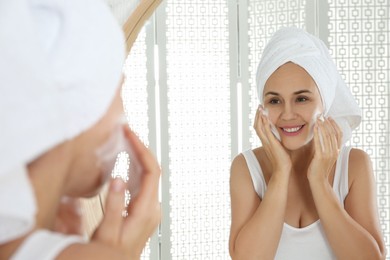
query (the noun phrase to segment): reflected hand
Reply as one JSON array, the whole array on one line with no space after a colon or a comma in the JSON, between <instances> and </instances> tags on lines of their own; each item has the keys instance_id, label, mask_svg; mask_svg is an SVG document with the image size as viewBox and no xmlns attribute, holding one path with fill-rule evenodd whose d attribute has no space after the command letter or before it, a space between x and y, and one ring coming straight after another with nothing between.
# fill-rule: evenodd
<instances>
[{"instance_id":1,"label":"reflected hand","mask_svg":"<svg viewBox=\"0 0 390 260\"><path fill-rule=\"evenodd\" d=\"M83 232L82 225L81 204L78 198L63 197L60 202L54 226L54 231L70 235L82 235Z\"/></svg>"},{"instance_id":2,"label":"reflected hand","mask_svg":"<svg viewBox=\"0 0 390 260\"><path fill-rule=\"evenodd\" d=\"M291 160L285 149L279 141L275 137L271 130L271 123L268 117L263 113L263 109L260 105L255 115L254 128L256 132L262 143L265 152L272 166L272 172L281 172L289 174L292 166Z\"/></svg>"},{"instance_id":3,"label":"reflected hand","mask_svg":"<svg viewBox=\"0 0 390 260\"><path fill-rule=\"evenodd\" d=\"M146 243L155 230L160 220L160 204L158 198L158 193L159 181L161 170L156 160L150 150L144 146L142 142L137 137L128 127L125 127L125 134L131 146L134 159L138 165L137 169L141 170L140 186L137 194L130 202L127 208L128 216L124 217L122 215L124 208L126 184L120 179L116 179L111 181L108 195L107 196L105 214L101 223L93 235L92 240L103 243L115 248L120 251L130 259L139 259L139 258Z\"/></svg>"},{"instance_id":4,"label":"reflected hand","mask_svg":"<svg viewBox=\"0 0 390 260\"><path fill-rule=\"evenodd\" d=\"M307 175L309 180L318 180L327 181L328 178L337 160L339 152L342 142L342 131L336 123L332 118L328 118L322 121L318 118L314 128L314 156L309 166Z\"/></svg>"}]
</instances>

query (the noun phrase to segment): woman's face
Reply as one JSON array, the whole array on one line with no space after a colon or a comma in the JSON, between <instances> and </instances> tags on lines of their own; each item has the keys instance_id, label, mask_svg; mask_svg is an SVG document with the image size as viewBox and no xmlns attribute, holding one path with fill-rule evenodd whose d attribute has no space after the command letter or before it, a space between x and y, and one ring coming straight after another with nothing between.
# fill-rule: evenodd
<instances>
[{"instance_id":1,"label":"woman's face","mask_svg":"<svg viewBox=\"0 0 390 260\"><path fill-rule=\"evenodd\" d=\"M70 178L66 189L68 194L66 195L90 197L96 194L108 176L104 176L96 152L101 146L105 144L122 119L124 113L122 101L119 88L107 112L95 125L77 137L73 140L74 148L72 156L74 157L70 169Z\"/></svg>"},{"instance_id":2,"label":"woman's face","mask_svg":"<svg viewBox=\"0 0 390 260\"><path fill-rule=\"evenodd\" d=\"M282 143L287 150L295 150L300 148L310 142L313 137L313 127L316 119L323 111L322 101L317 87L314 81L308 73L301 67L291 62L288 62L280 67L270 76L265 85L263 95L263 103L265 108L268 109L270 121L275 125L280 135Z\"/></svg>"}]
</instances>

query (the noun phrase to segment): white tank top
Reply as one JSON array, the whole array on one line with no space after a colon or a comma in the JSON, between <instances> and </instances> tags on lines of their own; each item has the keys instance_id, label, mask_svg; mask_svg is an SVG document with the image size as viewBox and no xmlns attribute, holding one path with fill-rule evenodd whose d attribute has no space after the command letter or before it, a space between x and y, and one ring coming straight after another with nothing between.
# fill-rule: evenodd
<instances>
[{"instance_id":1,"label":"white tank top","mask_svg":"<svg viewBox=\"0 0 390 260\"><path fill-rule=\"evenodd\" d=\"M326 237L322 226L320 220L317 221L303 228L296 228L284 223L283 228L276 255L274 260L314 260L312 259L322 260L336 259ZM333 189L338 199L343 206L344 200L348 193L348 166L349 154L351 147L344 146L340 151L336 166L335 174L333 184ZM258 161L252 150L248 150L243 153L253 182L254 188L259 197L263 198L267 187L262 170Z\"/></svg>"}]
</instances>

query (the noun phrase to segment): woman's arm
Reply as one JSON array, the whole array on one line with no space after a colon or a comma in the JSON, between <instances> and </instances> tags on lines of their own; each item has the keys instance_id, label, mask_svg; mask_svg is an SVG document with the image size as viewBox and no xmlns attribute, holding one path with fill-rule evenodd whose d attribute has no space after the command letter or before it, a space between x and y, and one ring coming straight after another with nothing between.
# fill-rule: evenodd
<instances>
[{"instance_id":1,"label":"woman's arm","mask_svg":"<svg viewBox=\"0 0 390 260\"><path fill-rule=\"evenodd\" d=\"M288 177L284 178L280 175L274 175L268 183L267 191L262 202L254 190L253 186L245 160L241 154L234 159L232 164L230 184L231 200L232 217L229 248L232 259L242 259L246 260L255 259L274 259L282 231L287 200L288 182Z\"/></svg>"},{"instance_id":2,"label":"woman's arm","mask_svg":"<svg viewBox=\"0 0 390 260\"><path fill-rule=\"evenodd\" d=\"M310 184L316 207L327 237L334 252L338 259L385 259L385 249L381 233L377 211L376 203L375 184L372 169L368 155L359 150L352 150L350 155L349 174L352 178L352 183L347 197L345 200L345 208L340 204L331 187L329 182L318 179L312 180Z\"/></svg>"},{"instance_id":3,"label":"woman's arm","mask_svg":"<svg viewBox=\"0 0 390 260\"><path fill-rule=\"evenodd\" d=\"M59 251L56 259L139 259L146 242L153 233L159 223L161 214L158 196L159 182L161 170L156 159L152 153L127 126L124 133L130 144L132 153L134 159L133 163L137 165L136 170L140 171L140 178L139 192L131 200L127 208L128 215L124 218L122 215L124 208L126 184L120 179L111 180L108 194L106 200L105 213L101 222L97 228L89 243L75 243L70 245L67 243L61 243L70 237L65 236L63 241L60 237L56 245L48 248L47 239L41 243L42 236L38 237L30 237L37 230L44 230L51 231L50 225L38 226L29 234L23 237L0 246L0 259L9 259L20 251L24 257L31 251L42 256L51 256ZM34 239L34 243L30 243L25 247L24 242L29 242L27 238ZM75 220L76 228L79 220L77 217ZM71 226L66 223L67 228ZM45 257L34 257L40 259Z\"/></svg>"},{"instance_id":4,"label":"woman's arm","mask_svg":"<svg viewBox=\"0 0 390 260\"><path fill-rule=\"evenodd\" d=\"M291 165L291 161L289 156L280 143L273 134L270 127L271 123L263 111L261 106L256 112L254 123L254 128L263 145L264 155L272 173L267 189L261 201L254 190L249 171L245 161L242 155L237 156L232 164L230 184L231 196L232 220L229 247L230 253L233 259L274 259L279 242L283 226L287 201L288 187Z\"/></svg>"},{"instance_id":5,"label":"woman's arm","mask_svg":"<svg viewBox=\"0 0 390 260\"><path fill-rule=\"evenodd\" d=\"M154 156L151 152L128 127L125 127L125 134L131 145L134 158L133 163L137 164L137 169L141 171L141 181L138 194L131 201L127 208L128 215L124 218L122 214L124 204L125 184L120 179L116 179L111 182L106 204L105 213L102 221L92 237L92 241L87 244L75 244L65 249L61 254L58 259L87 259L91 258L96 259L139 259L146 242L155 230L160 220L160 204L158 198L158 189L161 170Z\"/></svg>"},{"instance_id":6,"label":"woman's arm","mask_svg":"<svg viewBox=\"0 0 390 260\"><path fill-rule=\"evenodd\" d=\"M319 122L314 132L315 154L308 172L308 178L315 204L327 237L337 259L385 259L385 250L379 225L379 220L377 212L376 203L375 185L372 167L368 155L362 151L354 149L350 152L348 176L350 180L349 193L345 201L345 210L338 200L328 180L329 173L335 164L342 134L336 123L331 119ZM320 142L320 135L323 142L321 146Z\"/></svg>"}]
</instances>

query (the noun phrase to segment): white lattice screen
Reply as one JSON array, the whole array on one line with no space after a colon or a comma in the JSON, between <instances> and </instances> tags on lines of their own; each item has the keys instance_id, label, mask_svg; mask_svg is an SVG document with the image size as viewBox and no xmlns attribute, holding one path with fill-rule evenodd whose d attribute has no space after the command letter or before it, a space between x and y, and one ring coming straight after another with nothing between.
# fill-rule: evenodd
<instances>
[{"instance_id":1,"label":"white lattice screen","mask_svg":"<svg viewBox=\"0 0 390 260\"><path fill-rule=\"evenodd\" d=\"M166 44L165 49L167 88L169 155L170 231L170 259L224 259L226 255L226 240L229 228L226 224L229 222L229 204L227 184L230 160L230 101L229 78L229 42L227 8L227 2L222 0L204 2L166 1Z\"/></svg>"},{"instance_id":2,"label":"white lattice screen","mask_svg":"<svg viewBox=\"0 0 390 260\"><path fill-rule=\"evenodd\" d=\"M252 129L254 112L258 104L254 76L262 50L274 31L283 26L297 26L319 36L327 43L338 66L363 110L363 122L352 138L350 144L363 149L370 154L375 169L381 224L389 252L390 236L390 162L389 133L390 63L389 2L385 0L364 1L350 0L285 0L189 1L165 0L157 11L155 16L138 38L125 69L127 80L123 94L130 122L142 138L157 155L163 167L162 191L163 220L158 233L153 237L144 254L142 259L228 259L228 240L230 220L230 211L228 183L230 162L235 155L245 149L259 145L259 141Z\"/></svg>"},{"instance_id":3,"label":"white lattice screen","mask_svg":"<svg viewBox=\"0 0 390 260\"><path fill-rule=\"evenodd\" d=\"M379 211L381 219L381 226L384 233L388 252L390 252L390 158L389 144L390 131L389 127L390 119L390 108L389 104L390 92L390 29L389 2L384 0L366 1L362 5L361 1L339 1L331 0L329 4L329 44L336 61L359 104L363 111L363 118L362 123L351 139L351 144L364 150L371 156L376 177ZM346 15L349 19L343 19Z\"/></svg>"}]
</instances>

